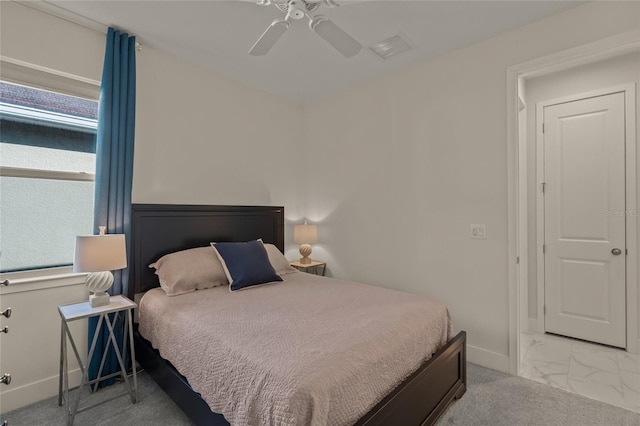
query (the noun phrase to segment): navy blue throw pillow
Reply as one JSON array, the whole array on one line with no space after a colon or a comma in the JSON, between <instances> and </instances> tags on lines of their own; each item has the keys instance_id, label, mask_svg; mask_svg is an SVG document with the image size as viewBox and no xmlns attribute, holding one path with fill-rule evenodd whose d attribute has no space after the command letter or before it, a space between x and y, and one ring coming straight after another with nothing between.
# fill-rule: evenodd
<instances>
[{"instance_id":1,"label":"navy blue throw pillow","mask_svg":"<svg viewBox=\"0 0 640 426\"><path fill-rule=\"evenodd\" d=\"M232 291L256 285L283 280L275 271L270 262L262 241L256 239L255 241L235 243L210 243L216 250L224 269L230 284L230 290Z\"/></svg>"}]
</instances>

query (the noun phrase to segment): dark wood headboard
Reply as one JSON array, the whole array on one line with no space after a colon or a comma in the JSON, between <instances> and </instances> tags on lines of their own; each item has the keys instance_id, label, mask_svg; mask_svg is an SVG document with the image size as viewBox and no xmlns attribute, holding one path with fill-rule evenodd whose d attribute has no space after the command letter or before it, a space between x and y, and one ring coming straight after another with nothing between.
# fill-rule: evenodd
<instances>
[{"instance_id":1,"label":"dark wood headboard","mask_svg":"<svg viewBox=\"0 0 640 426\"><path fill-rule=\"evenodd\" d=\"M140 293L159 286L158 278L148 266L166 254L184 249L207 246L211 242L240 242L261 238L264 242L273 244L283 251L284 247L284 207L256 206L168 205L164 204L133 204L131 230L132 235L131 246L128 296L133 300L136 293Z\"/></svg>"}]
</instances>

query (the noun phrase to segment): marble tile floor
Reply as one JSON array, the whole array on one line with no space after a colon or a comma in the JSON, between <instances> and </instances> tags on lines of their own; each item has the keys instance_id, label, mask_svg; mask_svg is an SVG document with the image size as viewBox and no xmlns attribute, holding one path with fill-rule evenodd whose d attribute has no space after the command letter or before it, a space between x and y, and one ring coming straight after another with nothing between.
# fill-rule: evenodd
<instances>
[{"instance_id":1,"label":"marble tile floor","mask_svg":"<svg viewBox=\"0 0 640 426\"><path fill-rule=\"evenodd\" d=\"M553 386L590 398L640 413L640 355L631 354L623 350L549 334L531 333L521 333L520 338L521 361L520 376Z\"/></svg>"}]
</instances>

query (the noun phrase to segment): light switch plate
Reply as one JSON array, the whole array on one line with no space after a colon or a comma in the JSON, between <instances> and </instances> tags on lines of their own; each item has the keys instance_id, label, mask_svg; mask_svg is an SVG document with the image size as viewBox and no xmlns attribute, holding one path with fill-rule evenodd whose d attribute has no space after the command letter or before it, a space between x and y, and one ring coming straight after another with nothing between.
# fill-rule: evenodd
<instances>
[{"instance_id":1,"label":"light switch plate","mask_svg":"<svg viewBox=\"0 0 640 426\"><path fill-rule=\"evenodd\" d=\"M469 237L473 239L487 239L486 224L471 224L470 227L470 233Z\"/></svg>"}]
</instances>

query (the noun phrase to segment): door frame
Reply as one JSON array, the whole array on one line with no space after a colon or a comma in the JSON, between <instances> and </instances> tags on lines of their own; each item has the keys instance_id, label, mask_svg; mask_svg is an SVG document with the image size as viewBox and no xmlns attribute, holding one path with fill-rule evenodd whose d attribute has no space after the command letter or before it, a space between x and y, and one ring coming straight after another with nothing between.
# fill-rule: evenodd
<instances>
[{"instance_id":1,"label":"door frame","mask_svg":"<svg viewBox=\"0 0 640 426\"><path fill-rule=\"evenodd\" d=\"M529 237L527 229L527 173L526 138L520 117L521 113L526 106L520 92L526 79L559 71L640 50L640 30L634 30L508 67L506 71L507 95L507 180L508 201L507 210L508 254L509 348L509 373L518 376L520 364L520 331L528 328L528 279L527 246ZM637 353L640 346L637 318L640 301L638 301L638 273L637 269L638 249L636 222L628 221L627 235L633 235L627 241L628 256L627 269L627 283L632 283L631 288L627 287L627 303L633 302L634 306L628 307L628 316L635 317L631 329L627 328L627 335L632 337L628 342L628 351ZM636 173L628 172L627 177L627 195L631 197L627 202L627 209L638 209L636 197ZM632 150L631 156L627 150L627 162L628 170L636 170L636 138L634 133L627 140L628 149Z\"/></svg>"},{"instance_id":2,"label":"door frame","mask_svg":"<svg viewBox=\"0 0 640 426\"><path fill-rule=\"evenodd\" d=\"M625 99L625 206L635 206L636 183L634 178L631 187L629 181L629 175L636 176L636 162L632 161L630 166L629 155L636 155L635 145L636 97L635 82L556 98L539 102L536 106L536 239L538 243L536 249L537 283L537 318L535 322L536 332L545 333L545 315L544 311L545 299L545 256L542 249L545 238L544 203L544 194L542 190L542 184L544 176L544 136L541 119L545 107L565 103L618 93L624 93ZM630 300L631 294L637 295L637 279L633 290L633 285L628 282L629 263L631 250L629 250L629 254L625 255L626 321L626 345L627 351L632 345L631 333L637 334L637 309L633 312ZM636 245L637 235L635 225L636 217L627 217L625 221L625 246ZM633 236L629 235L630 227L634 229ZM631 324L632 320L635 325L635 330ZM628 226L632 221L635 226ZM529 321L529 328L533 323Z\"/></svg>"}]
</instances>

